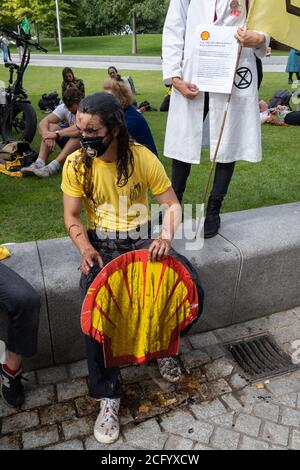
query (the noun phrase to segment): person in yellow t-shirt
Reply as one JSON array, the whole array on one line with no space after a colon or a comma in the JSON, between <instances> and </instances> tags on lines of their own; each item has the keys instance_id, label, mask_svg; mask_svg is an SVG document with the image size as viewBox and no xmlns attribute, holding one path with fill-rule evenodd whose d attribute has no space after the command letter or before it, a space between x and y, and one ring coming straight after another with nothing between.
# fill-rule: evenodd
<instances>
[{"instance_id":1,"label":"person in yellow t-shirt","mask_svg":"<svg viewBox=\"0 0 300 470\"><path fill-rule=\"evenodd\" d=\"M162 165L156 156L146 148L130 140L125 123L123 110L115 97L108 93L102 92L88 96L80 104L76 119L76 124L81 135L81 149L68 157L63 169L62 190L64 194L64 215L65 223L71 238L82 255L81 272L81 289L84 297L89 287L104 265L120 255L133 250L148 249L150 261L159 261L169 254L179 259L189 271L196 285L200 302L203 302L203 292L196 271L187 259L177 253L170 247L177 227L181 221L181 209L174 191ZM117 441L119 434L119 424L118 415L121 393L118 368L104 368L103 346L91 338L85 337L89 374L89 395L100 401L100 412L94 427L94 436L99 442L107 444ZM161 232L156 240L151 239L149 219L148 190L154 195L160 205L167 205ZM181 370L176 360L170 356L157 360L162 377L171 382L177 382L181 376ZM84 228L80 215L83 203L88 216L88 231ZM202 311L201 304L198 312Z\"/></svg>"},{"instance_id":2,"label":"person in yellow t-shirt","mask_svg":"<svg viewBox=\"0 0 300 470\"><path fill-rule=\"evenodd\" d=\"M92 189L92 205L89 198L85 193L84 186L77 174L83 175L84 169L84 164L81 151L74 152L67 160L63 174L63 193L72 197L82 198L88 217L89 229L95 230L100 228L105 231L116 232L134 230L139 226L147 224L149 219L148 188L155 197L168 191L171 195L171 183L165 172L164 168L155 155L147 148L133 141L129 147L134 164L130 178L125 186L116 184L117 170L117 162L100 159L94 159L90 170L89 183ZM141 213L139 217L129 208L133 206L141 205Z\"/></svg>"}]
</instances>

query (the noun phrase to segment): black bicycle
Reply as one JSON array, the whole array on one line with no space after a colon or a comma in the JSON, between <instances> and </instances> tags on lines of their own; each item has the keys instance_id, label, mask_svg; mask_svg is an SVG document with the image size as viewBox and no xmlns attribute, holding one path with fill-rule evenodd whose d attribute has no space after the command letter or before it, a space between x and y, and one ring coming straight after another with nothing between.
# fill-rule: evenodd
<instances>
[{"instance_id":1,"label":"black bicycle","mask_svg":"<svg viewBox=\"0 0 300 470\"><path fill-rule=\"evenodd\" d=\"M20 35L15 32L1 27L2 31L16 42L16 46L24 48L20 65L11 62L4 64L9 70L9 80L8 85L3 94L0 106L0 123L1 133L4 141L23 141L32 142L36 133L37 123L37 118L36 113L28 98L26 91L23 87L23 78L30 61L31 47L33 47L37 50L47 53L47 50L37 43L32 42L30 36L26 37ZM16 80L13 79L16 71Z\"/></svg>"}]
</instances>

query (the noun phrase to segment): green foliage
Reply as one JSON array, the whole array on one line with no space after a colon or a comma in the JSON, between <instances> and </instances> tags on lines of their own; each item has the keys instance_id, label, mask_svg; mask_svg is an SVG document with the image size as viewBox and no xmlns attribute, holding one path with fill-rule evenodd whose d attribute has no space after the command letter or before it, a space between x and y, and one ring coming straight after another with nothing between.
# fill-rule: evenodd
<instances>
[{"instance_id":1,"label":"green foliage","mask_svg":"<svg viewBox=\"0 0 300 470\"><path fill-rule=\"evenodd\" d=\"M57 31L56 6L55 0L33 0L34 7L33 21L39 26L39 30L43 32L43 35L47 35L51 37L56 37ZM59 5L61 26L63 34L73 34L76 30L76 26L78 2L75 0L59 0Z\"/></svg>"},{"instance_id":2,"label":"green foliage","mask_svg":"<svg viewBox=\"0 0 300 470\"><path fill-rule=\"evenodd\" d=\"M134 15L136 21L136 33L161 32L169 1L170 0L139 0L135 1L131 0L59 0L60 17L63 36L88 36L118 34L124 32L126 26L131 25L131 21ZM57 38L56 4L56 0L3 0L0 11L0 25L5 25L15 29L22 19L26 16L35 27L37 34L41 33L45 37Z\"/></svg>"},{"instance_id":3,"label":"green foliage","mask_svg":"<svg viewBox=\"0 0 300 470\"><path fill-rule=\"evenodd\" d=\"M16 28L17 24L26 16L31 17L33 14L33 9L31 3L35 3L28 0L3 0L0 10L0 24L4 26L12 27Z\"/></svg>"},{"instance_id":4,"label":"green foliage","mask_svg":"<svg viewBox=\"0 0 300 470\"><path fill-rule=\"evenodd\" d=\"M118 33L122 30L124 23L122 17L114 12L113 11L111 3L97 0L81 0L81 10L83 14L78 25L78 29L82 35L93 35L91 36Z\"/></svg>"},{"instance_id":5,"label":"green foliage","mask_svg":"<svg viewBox=\"0 0 300 470\"><path fill-rule=\"evenodd\" d=\"M135 16L136 22L136 29L137 33L161 33L169 2L169 0L162 0L159 2L156 0L106 0L105 3L108 3L112 9L114 15L120 16L123 20L124 24L131 24L133 16Z\"/></svg>"},{"instance_id":6,"label":"green foliage","mask_svg":"<svg viewBox=\"0 0 300 470\"><path fill-rule=\"evenodd\" d=\"M0 10L0 24L12 27L15 29L25 16L40 29L45 35L49 35L55 38L56 32L56 4L55 0L4 0L3 5ZM60 16L62 28L64 34L70 34L76 32L77 10L79 8L77 0L59 0Z\"/></svg>"}]
</instances>

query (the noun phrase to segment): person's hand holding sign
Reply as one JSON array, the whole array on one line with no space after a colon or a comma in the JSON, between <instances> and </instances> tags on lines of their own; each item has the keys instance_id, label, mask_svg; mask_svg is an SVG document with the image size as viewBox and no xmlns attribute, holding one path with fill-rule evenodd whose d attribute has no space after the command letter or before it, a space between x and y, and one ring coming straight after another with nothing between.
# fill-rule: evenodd
<instances>
[{"instance_id":1,"label":"person's hand holding sign","mask_svg":"<svg viewBox=\"0 0 300 470\"><path fill-rule=\"evenodd\" d=\"M253 48L261 48L265 43L266 40L265 35L251 30L248 30L244 28L238 28L236 36L235 36L239 43L242 47Z\"/></svg>"}]
</instances>

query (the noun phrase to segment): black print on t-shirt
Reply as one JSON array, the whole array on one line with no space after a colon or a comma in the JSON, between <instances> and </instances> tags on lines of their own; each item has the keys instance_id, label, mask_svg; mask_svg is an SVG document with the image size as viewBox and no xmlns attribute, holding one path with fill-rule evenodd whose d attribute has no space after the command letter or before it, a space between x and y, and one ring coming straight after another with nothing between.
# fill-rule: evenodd
<instances>
[{"instance_id":1,"label":"black print on t-shirt","mask_svg":"<svg viewBox=\"0 0 300 470\"><path fill-rule=\"evenodd\" d=\"M130 190L130 199L131 203L133 203L140 198L142 192L142 188L140 184L138 183L139 184L135 184Z\"/></svg>"},{"instance_id":2,"label":"black print on t-shirt","mask_svg":"<svg viewBox=\"0 0 300 470\"><path fill-rule=\"evenodd\" d=\"M293 15L300 17L300 7L295 5L294 4L293 0L286 0L286 6L287 12Z\"/></svg>"}]
</instances>

